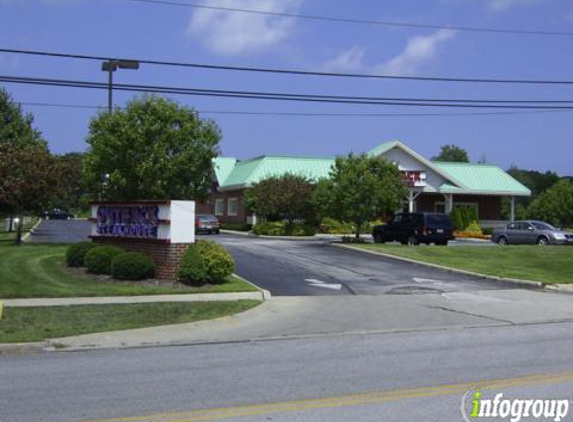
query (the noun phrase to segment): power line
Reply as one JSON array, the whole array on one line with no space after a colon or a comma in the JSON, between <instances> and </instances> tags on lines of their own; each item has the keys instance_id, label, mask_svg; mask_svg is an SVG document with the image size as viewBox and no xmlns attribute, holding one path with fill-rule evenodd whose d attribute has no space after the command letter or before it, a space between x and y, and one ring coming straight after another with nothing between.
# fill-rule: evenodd
<instances>
[{"instance_id":1,"label":"power line","mask_svg":"<svg viewBox=\"0 0 573 422\"><path fill-rule=\"evenodd\" d=\"M525 105L516 100L509 100L517 103L500 100L496 103L488 102L483 104L482 100L461 100L469 102L460 102L460 100L394 98L341 96L306 94L297 94L266 92L222 90L145 85L125 84L114 84L114 90L125 91L166 94L189 95L248 99L269 100L348 104L427 107L472 108L519 109L532 109L565 110L573 109L573 105L547 105L543 102L533 101ZM52 86L91 89L108 89L107 83L59 79L38 78L5 76L0 76L0 82ZM573 103L573 101L563 101L567 103Z\"/></svg>"},{"instance_id":2,"label":"power line","mask_svg":"<svg viewBox=\"0 0 573 422\"><path fill-rule=\"evenodd\" d=\"M267 11L241 8L217 6L176 1L162 0L120 0L126 1L159 5L202 9L249 14L264 15L297 19L352 24L357 24L383 26L425 29L442 29L471 32L484 33L513 34L551 36L573 36L573 32L559 31L529 30L498 28L449 25L438 25L390 21L370 20L366 19L346 18L331 16L299 14L295 13Z\"/></svg>"},{"instance_id":3,"label":"power line","mask_svg":"<svg viewBox=\"0 0 573 422\"><path fill-rule=\"evenodd\" d=\"M232 110L210 110L196 110L202 114L228 115L265 116L296 117L394 117L445 117L468 116L495 116L508 115L541 114L573 111L573 110L544 110L522 111L471 112L453 113L328 113L306 112L278 112L256 111ZM36 102L25 102L21 101L17 103L26 106L63 108L88 109L107 110L106 106L74 104Z\"/></svg>"},{"instance_id":4,"label":"power line","mask_svg":"<svg viewBox=\"0 0 573 422\"><path fill-rule=\"evenodd\" d=\"M388 75L373 74L308 71L303 70L255 67L233 66L217 65L201 63L180 62L104 56L54 52L22 49L0 48L0 53L4 53L28 55L44 57L78 59L95 61L124 60L137 61L143 64L165 66L202 69L226 71L233 71L278 74L304 76L346 78L377 79L435 82L483 83L508 84L551 85L573 85L573 80L529 79L483 78L445 77Z\"/></svg>"}]
</instances>

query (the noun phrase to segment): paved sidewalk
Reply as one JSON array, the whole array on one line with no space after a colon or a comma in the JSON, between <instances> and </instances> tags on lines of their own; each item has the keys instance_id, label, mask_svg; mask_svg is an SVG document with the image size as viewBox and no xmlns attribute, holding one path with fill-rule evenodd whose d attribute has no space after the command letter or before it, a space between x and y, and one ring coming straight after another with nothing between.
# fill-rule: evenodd
<instances>
[{"instance_id":1,"label":"paved sidewalk","mask_svg":"<svg viewBox=\"0 0 573 422\"><path fill-rule=\"evenodd\" d=\"M213 320L112 332L81 335L25 345L0 345L0 353L22 353L38 351L66 351L210 343L239 342L321 336L362 335L381 333L440 330L482 327L495 327L573 321L573 309L570 295L537 291L512 289L432 294L364 296L275 297L255 308L239 314Z\"/></svg>"},{"instance_id":2,"label":"paved sidewalk","mask_svg":"<svg viewBox=\"0 0 573 422\"><path fill-rule=\"evenodd\" d=\"M258 291L254 292L218 293L189 294L137 296L93 297L52 298L11 299L0 300L7 307L30 307L53 306L88 305L111 304L159 303L172 302L198 302L221 301L252 300L258 300L263 301L268 298L268 292Z\"/></svg>"}]
</instances>

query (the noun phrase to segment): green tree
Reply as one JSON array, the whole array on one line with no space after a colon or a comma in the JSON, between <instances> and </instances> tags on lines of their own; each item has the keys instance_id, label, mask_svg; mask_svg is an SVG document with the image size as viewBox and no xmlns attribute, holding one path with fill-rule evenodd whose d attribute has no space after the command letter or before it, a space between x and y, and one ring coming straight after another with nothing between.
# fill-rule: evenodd
<instances>
[{"instance_id":1,"label":"green tree","mask_svg":"<svg viewBox=\"0 0 573 422\"><path fill-rule=\"evenodd\" d=\"M280 176L273 176L256 183L251 187L246 190L245 197L246 204L248 208L259 216L272 220L278 218L288 220L287 231L291 232L294 226L295 220L305 220L314 217L314 211L312 199L315 186L313 182L304 176L287 173Z\"/></svg>"},{"instance_id":2,"label":"green tree","mask_svg":"<svg viewBox=\"0 0 573 422\"><path fill-rule=\"evenodd\" d=\"M531 197L517 197L515 200L515 215L516 219L523 219L527 218L527 208L535 198L557 183L561 178L554 172L549 171L545 172L541 172L533 170L520 169L515 166L512 166L508 171L509 174L525 186L530 189L532 193ZM505 219L509 219L510 215L510 202L509 198L503 198L502 203L502 217Z\"/></svg>"},{"instance_id":3,"label":"green tree","mask_svg":"<svg viewBox=\"0 0 573 422\"><path fill-rule=\"evenodd\" d=\"M84 175L87 189L101 199L112 200L156 199L186 199L203 200L207 197L211 183L211 161L218 153L218 145L221 137L220 130L214 122L200 119L197 112L170 100L153 96L144 96L132 100L124 110L116 110L111 114L103 111L91 121L87 141L89 148L85 158Z\"/></svg>"},{"instance_id":4,"label":"green tree","mask_svg":"<svg viewBox=\"0 0 573 422\"><path fill-rule=\"evenodd\" d=\"M469 158L468 154L466 150L457 146L453 144L447 144L442 146L438 155L432 158L432 161L457 162L462 162L469 163Z\"/></svg>"},{"instance_id":5,"label":"green tree","mask_svg":"<svg viewBox=\"0 0 573 422\"><path fill-rule=\"evenodd\" d=\"M573 226L573 182L563 179L534 199L528 209L529 217L547 221L557 226L568 227Z\"/></svg>"},{"instance_id":6,"label":"green tree","mask_svg":"<svg viewBox=\"0 0 573 422\"><path fill-rule=\"evenodd\" d=\"M52 207L70 210L77 210L86 206L86 192L83 181L83 169L84 153L73 152L55 156L55 164L57 176L57 196Z\"/></svg>"},{"instance_id":7,"label":"green tree","mask_svg":"<svg viewBox=\"0 0 573 422\"><path fill-rule=\"evenodd\" d=\"M56 176L54 160L48 149L47 144L37 129L33 127L33 116L29 114L24 114L19 105L14 102L9 94L4 90L0 90L0 213L7 215L12 219L16 216L20 217L17 229L16 243L20 243L21 239L23 219L25 213L35 213L41 211L54 197L56 190Z\"/></svg>"},{"instance_id":8,"label":"green tree","mask_svg":"<svg viewBox=\"0 0 573 422\"><path fill-rule=\"evenodd\" d=\"M393 212L398 208L405 197L407 191L398 167L383 158L369 156L365 154L355 155L351 153L345 157L338 157L328 179L323 179L318 183L314 199L321 217L330 217L340 221L353 224L356 228L356 239L360 236L362 228L369 222L385 214Z\"/></svg>"}]
</instances>

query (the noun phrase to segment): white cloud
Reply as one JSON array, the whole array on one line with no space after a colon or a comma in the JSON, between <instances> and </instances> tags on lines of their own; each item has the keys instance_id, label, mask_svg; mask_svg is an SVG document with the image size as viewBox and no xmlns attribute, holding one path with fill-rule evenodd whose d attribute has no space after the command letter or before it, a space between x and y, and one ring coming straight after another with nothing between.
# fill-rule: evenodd
<instances>
[{"instance_id":1,"label":"white cloud","mask_svg":"<svg viewBox=\"0 0 573 422\"><path fill-rule=\"evenodd\" d=\"M411 75L417 73L422 65L431 60L436 58L439 52L440 45L451 39L456 35L456 31L444 29L441 29L427 36L415 36L409 39L405 48L400 54L387 62L379 65L375 67L376 72L394 75Z\"/></svg>"},{"instance_id":2,"label":"white cloud","mask_svg":"<svg viewBox=\"0 0 573 422\"><path fill-rule=\"evenodd\" d=\"M325 62L321 67L323 71L330 72L348 72L361 70L364 66L364 58L366 50L364 47L356 46L344 51L334 58Z\"/></svg>"},{"instance_id":3,"label":"white cloud","mask_svg":"<svg viewBox=\"0 0 573 422\"><path fill-rule=\"evenodd\" d=\"M216 53L224 55L235 55L265 51L285 41L292 35L296 22L291 18L267 15L233 12L228 12L206 9L195 9L186 32L199 39L207 48ZM296 13L303 0L207 0L204 5L258 10L270 12L282 12Z\"/></svg>"}]
</instances>

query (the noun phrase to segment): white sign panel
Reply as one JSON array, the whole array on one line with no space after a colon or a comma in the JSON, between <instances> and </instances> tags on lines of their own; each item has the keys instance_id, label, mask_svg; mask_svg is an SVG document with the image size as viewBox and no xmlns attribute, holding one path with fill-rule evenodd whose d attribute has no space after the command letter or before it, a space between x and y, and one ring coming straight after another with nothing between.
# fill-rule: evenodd
<instances>
[{"instance_id":1,"label":"white sign panel","mask_svg":"<svg viewBox=\"0 0 573 422\"><path fill-rule=\"evenodd\" d=\"M143 240L162 240L171 243L195 243L195 201L135 201L126 203L110 202L98 202L92 204L91 217L92 228L91 233L93 237L112 237Z\"/></svg>"}]
</instances>

